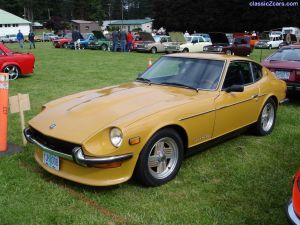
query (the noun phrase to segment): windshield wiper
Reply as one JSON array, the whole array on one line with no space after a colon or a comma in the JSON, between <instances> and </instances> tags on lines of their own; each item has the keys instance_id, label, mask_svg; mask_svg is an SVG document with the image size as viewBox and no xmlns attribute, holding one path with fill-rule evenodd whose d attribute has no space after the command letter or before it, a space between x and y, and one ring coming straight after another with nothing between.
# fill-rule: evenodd
<instances>
[{"instance_id":1,"label":"windshield wiper","mask_svg":"<svg viewBox=\"0 0 300 225\"><path fill-rule=\"evenodd\" d=\"M194 87L187 85L179 83L173 82L163 82L159 84L171 85L180 87L184 87L184 88L196 90L198 93L198 89Z\"/></svg>"},{"instance_id":2,"label":"windshield wiper","mask_svg":"<svg viewBox=\"0 0 300 225\"><path fill-rule=\"evenodd\" d=\"M151 80L150 80L146 78L138 77L137 76L136 81L140 81L146 83L151 84Z\"/></svg>"}]
</instances>

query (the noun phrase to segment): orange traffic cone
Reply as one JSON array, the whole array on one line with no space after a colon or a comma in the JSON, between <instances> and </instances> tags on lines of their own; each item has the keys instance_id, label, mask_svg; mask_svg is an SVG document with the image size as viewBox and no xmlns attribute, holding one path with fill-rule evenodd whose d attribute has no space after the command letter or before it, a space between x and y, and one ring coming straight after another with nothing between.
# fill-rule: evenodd
<instances>
[{"instance_id":1,"label":"orange traffic cone","mask_svg":"<svg viewBox=\"0 0 300 225\"><path fill-rule=\"evenodd\" d=\"M148 60L148 68L152 66L152 59L150 57Z\"/></svg>"},{"instance_id":2,"label":"orange traffic cone","mask_svg":"<svg viewBox=\"0 0 300 225\"><path fill-rule=\"evenodd\" d=\"M8 107L8 88L9 82L8 84L9 76L7 73L0 73L0 152L3 152L7 150L7 131L8 127L7 127Z\"/></svg>"}]
</instances>

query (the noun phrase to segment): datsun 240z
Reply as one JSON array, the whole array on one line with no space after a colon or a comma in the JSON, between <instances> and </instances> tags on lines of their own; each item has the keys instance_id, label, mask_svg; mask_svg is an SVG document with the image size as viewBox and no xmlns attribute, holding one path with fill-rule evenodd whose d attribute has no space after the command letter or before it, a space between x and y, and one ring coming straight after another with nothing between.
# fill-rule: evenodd
<instances>
[{"instance_id":1,"label":"datsun 240z","mask_svg":"<svg viewBox=\"0 0 300 225\"><path fill-rule=\"evenodd\" d=\"M147 186L156 186L164 184L174 178L180 169L184 156L190 152L193 147L216 140L220 137L231 133L244 127L253 126L258 135L267 135L273 130L278 104L285 100L286 84L267 69L255 62L248 59L227 55L179 53L162 57L133 82L95 90L88 91L61 98L45 104L39 114L29 121L29 127L23 130L27 140L37 146L35 158L39 165L52 174L80 183L95 186L115 185L129 180L133 175L143 184Z\"/></svg>"}]
</instances>

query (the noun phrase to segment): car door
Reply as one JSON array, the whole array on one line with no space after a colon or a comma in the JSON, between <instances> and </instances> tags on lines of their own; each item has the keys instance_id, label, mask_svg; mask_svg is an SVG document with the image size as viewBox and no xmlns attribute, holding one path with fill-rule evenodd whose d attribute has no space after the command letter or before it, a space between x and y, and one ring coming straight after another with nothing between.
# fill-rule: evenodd
<instances>
[{"instance_id":1,"label":"car door","mask_svg":"<svg viewBox=\"0 0 300 225\"><path fill-rule=\"evenodd\" d=\"M216 117L213 137L217 137L235 130L243 127L256 121L259 109L258 104L259 90L259 86L254 82L253 75L250 63L247 61L232 61L229 65L223 83L222 89L219 96L215 99L216 113ZM235 87L232 85L239 85L239 87L244 87L244 90L239 92L235 91L228 92L229 88Z\"/></svg>"},{"instance_id":2,"label":"car door","mask_svg":"<svg viewBox=\"0 0 300 225\"><path fill-rule=\"evenodd\" d=\"M199 51L198 48L199 50L199 46L198 41L199 43L198 37L194 36L193 35L189 49L189 52L195 52Z\"/></svg>"}]
</instances>

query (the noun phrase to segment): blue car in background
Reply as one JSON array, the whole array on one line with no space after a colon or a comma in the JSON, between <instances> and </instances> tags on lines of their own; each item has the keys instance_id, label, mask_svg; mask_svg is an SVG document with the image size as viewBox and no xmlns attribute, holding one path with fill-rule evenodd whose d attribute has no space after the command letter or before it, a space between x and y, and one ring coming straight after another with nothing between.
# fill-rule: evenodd
<instances>
[{"instance_id":1,"label":"blue car in background","mask_svg":"<svg viewBox=\"0 0 300 225\"><path fill-rule=\"evenodd\" d=\"M82 33L83 39L80 39L80 48L82 49L86 49L91 41L93 41L97 39L93 33L84 33L83 35ZM74 49L74 44L73 42L69 42L67 46L69 48Z\"/></svg>"}]
</instances>

